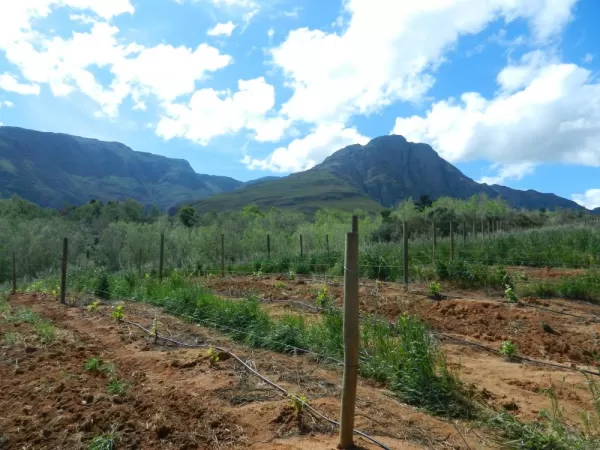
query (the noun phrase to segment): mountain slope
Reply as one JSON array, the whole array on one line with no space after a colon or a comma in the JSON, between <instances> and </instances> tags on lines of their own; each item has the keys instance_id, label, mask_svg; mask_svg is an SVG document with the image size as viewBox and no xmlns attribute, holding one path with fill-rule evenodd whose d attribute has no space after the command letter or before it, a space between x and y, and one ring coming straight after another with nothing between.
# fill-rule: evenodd
<instances>
[{"instance_id":1,"label":"mountain slope","mask_svg":"<svg viewBox=\"0 0 600 450\"><path fill-rule=\"evenodd\" d=\"M219 211L237 209L253 202L263 207L279 206L293 206L306 211L311 211L319 207L335 207L351 211L360 204L369 206L369 210L374 211L386 207L390 207L409 197L416 199L425 194L434 199L444 196L467 198L477 194L486 194L490 197L501 197L514 207L533 209L545 208L552 209L559 207L563 208L582 209L575 202L550 194L540 193L532 190L522 191L496 185L480 184L469 178L441 157L428 145L408 142L403 136L392 135L374 138L366 145L352 145L335 152L322 163L307 171L274 181L248 186L231 195L218 195L194 204L199 211ZM326 195L331 192L337 192L340 197L333 199Z\"/></svg>"},{"instance_id":2,"label":"mountain slope","mask_svg":"<svg viewBox=\"0 0 600 450\"><path fill-rule=\"evenodd\" d=\"M47 133L13 127L0 127L0 195L5 197L14 194L40 205L50 207L61 207L67 203L77 205L94 199L107 201L132 198L144 204L154 204L164 210L182 202L195 200L218 193L232 191L239 187L242 183L231 178L196 174L186 160L173 159L148 153L136 152L121 143L102 141L63 134Z\"/></svg>"}]
</instances>

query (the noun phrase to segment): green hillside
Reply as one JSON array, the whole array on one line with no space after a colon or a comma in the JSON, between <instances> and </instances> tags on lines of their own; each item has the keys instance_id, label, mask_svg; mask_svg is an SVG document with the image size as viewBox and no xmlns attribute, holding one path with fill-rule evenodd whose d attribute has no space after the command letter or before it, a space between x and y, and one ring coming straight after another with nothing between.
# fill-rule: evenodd
<instances>
[{"instance_id":1,"label":"green hillside","mask_svg":"<svg viewBox=\"0 0 600 450\"><path fill-rule=\"evenodd\" d=\"M196 202L192 204L199 212L219 212L233 210L239 210L250 204L255 204L262 209L274 208L294 208L305 213L313 213L320 208L329 208L347 211L358 209L369 212L378 212L383 209L381 205L329 172L312 170L275 180L265 181L231 193L223 194Z\"/></svg>"}]
</instances>

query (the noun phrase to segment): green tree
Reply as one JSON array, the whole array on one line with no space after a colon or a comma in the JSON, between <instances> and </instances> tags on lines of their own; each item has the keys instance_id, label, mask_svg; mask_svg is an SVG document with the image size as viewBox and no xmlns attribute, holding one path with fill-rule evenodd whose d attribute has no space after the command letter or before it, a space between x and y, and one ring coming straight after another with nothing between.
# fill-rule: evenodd
<instances>
[{"instance_id":1,"label":"green tree","mask_svg":"<svg viewBox=\"0 0 600 450\"><path fill-rule=\"evenodd\" d=\"M193 227L197 221L196 210L191 206L187 205L183 206L179 212L179 218L182 224L189 228Z\"/></svg>"}]
</instances>

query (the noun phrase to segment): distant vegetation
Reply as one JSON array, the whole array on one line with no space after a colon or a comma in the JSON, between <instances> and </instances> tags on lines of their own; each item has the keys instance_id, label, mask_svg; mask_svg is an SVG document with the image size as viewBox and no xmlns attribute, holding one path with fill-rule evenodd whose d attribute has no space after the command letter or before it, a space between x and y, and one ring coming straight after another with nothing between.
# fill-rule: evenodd
<instances>
[{"instance_id":1,"label":"distant vegetation","mask_svg":"<svg viewBox=\"0 0 600 450\"><path fill-rule=\"evenodd\" d=\"M264 272L341 275L345 233L349 231L352 213L320 209L308 219L303 213L272 209L264 212L254 204L236 212L198 214L193 208L182 208L178 216L170 217L153 208L146 208L132 200L105 203L93 201L84 206L55 210L42 208L16 197L0 200L0 283L9 280L11 272L11 253L16 251L19 277L33 277L59 268L63 236L69 238L69 260L72 265L96 264L111 271L138 270L141 261L144 270L157 269L160 234L165 233L165 266L200 273L216 272L220 265L220 238L224 234L226 270L246 273ZM457 278L485 283L493 276L486 267L505 265L592 267L600 265L600 229L588 227L561 227L567 224L581 224L591 217L580 211L562 210L556 212L513 210L500 200L475 197L465 201L443 198L432 202L424 195L418 202L405 201L396 208L382 211L378 214L356 211L360 218L361 275L384 280L399 280L402 276L402 222L407 221L410 238L410 278L423 280ZM451 221L455 232L455 260L449 261L450 246L449 237ZM432 225L435 221L438 244L435 261L432 250ZM270 236L271 255L267 256L267 235ZM300 257L300 235L303 243L303 257ZM496 228L520 232L496 232ZM480 233L483 224L485 239Z\"/></svg>"}]
</instances>

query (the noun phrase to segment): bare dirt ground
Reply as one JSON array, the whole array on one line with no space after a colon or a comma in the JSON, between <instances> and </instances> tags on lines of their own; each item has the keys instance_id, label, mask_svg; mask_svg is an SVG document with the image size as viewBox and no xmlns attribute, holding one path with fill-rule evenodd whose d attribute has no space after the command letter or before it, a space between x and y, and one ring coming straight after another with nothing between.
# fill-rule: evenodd
<instances>
[{"instance_id":1,"label":"bare dirt ground","mask_svg":"<svg viewBox=\"0 0 600 450\"><path fill-rule=\"evenodd\" d=\"M57 331L54 341L45 345L37 338L31 324L16 324L0 319L0 336L13 336L10 343L5 338L0 349L0 449L87 449L95 437L113 432L117 448L145 449L274 448L299 449L335 449L338 431L304 411L298 417L292 410L289 399L283 398L258 379L252 377L226 353L216 365L210 365L206 350L173 348L156 344L138 328L116 323L105 314L107 306L94 313L81 308L61 306L55 298L38 295L20 295L8 297L12 309L26 308L52 321ZM258 371L290 392L304 394L314 408L333 418L338 418L341 374L334 366L321 366L305 357L250 350L236 345L212 331L184 323L149 306L127 303L125 319L149 327L155 317L166 335L193 343L208 343L225 347L255 367ZM394 449L447 448L491 448L492 442L469 424L446 422L399 403L381 386L367 380L359 380L356 426ZM84 370L85 362L94 357L117 366L116 374L109 376ZM118 379L126 389L122 395L107 393L109 379ZM364 439L356 438L359 448L377 448Z\"/></svg>"},{"instance_id":2,"label":"bare dirt ground","mask_svg":"<svg viewBox=\"0 0 600 450\"><path fill-rule=\"evenodd\" d=\"M408 293L399 284L366 282L360 288L360 305L363 313L374 313L393 320L404 313L413 314L425 321L436 331L496 350L507 340L516 344L519 355L568 367L587 369L600 373L600 306L565 300L541 300L525 297L518 306L508 303L500 297L491 297L482 292L470 292L443 287L442 291L448 296L443 300L433 300L427 297L425 285L410 285ZM583 410L592 411L591 397L586 377L579 372L515 363L480 349L444 341L442 345L451 366L458 370L462 380L473 384L492 407L509 409L524 420L536 420L541 410L549 407L547 389L552 388L573 423L578 423ZM264 306L274 315L298 312L309 315L311 310L303 308L297 302L313 305L319 289L325 284L319 281L306 279L293 281L283 279L249 277L223 280L214 278L206 280L207 286L224 296L239 297L250 294L272 301ZM328 284L327 289L338 305L342 304L343 291L341 286Z\"/></svg>"}]
</instances>

